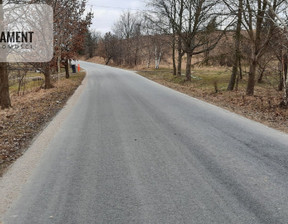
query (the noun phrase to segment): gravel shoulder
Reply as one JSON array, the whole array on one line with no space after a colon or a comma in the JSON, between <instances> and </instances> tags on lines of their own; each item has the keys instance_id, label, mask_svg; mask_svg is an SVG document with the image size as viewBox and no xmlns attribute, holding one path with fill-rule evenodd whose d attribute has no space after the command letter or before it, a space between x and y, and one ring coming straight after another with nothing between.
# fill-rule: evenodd
<instances>
[{"instance_id":1,"label":"gravel shoulder","mask_svg":"<svg viewBox=\"0 0 288 224\"><path fill-rule=\"evenodd\" d=\"M0 179L0 224L2 215L7 211L12 203L19 195L19 193L23 186L29 178L32 172L38 164L38 162L43 154L45 149L65 119L68 115L80 96L86 84L85 74L83 71L78 78L60 81L55 88L46 91L42 90L36 93L32 92L25 96L25 101L18 105L15 101L14 108L3 113L9 114L13 114L14 118L10 122L9 129L5 129L5 135L1 134L1 138L15 138L15 134L13 137L13 127L17 126L19 129L30 130L29 134L25 139L25 140L16 151L11 147L5 146L6 150L10 150L11 154L6 158L12 158L2 163L2 176ZM21 119L25 120L21 124L16 122ZM2 145L1 150L3 159L3 147ZM28 150L24 148L31 145ZM3 126L3 119L1 119L2 124ZM8 165L10 169L6 169ZM20 101L20 99L13 99ZM40 116L42 119L38 120ZM16 159L18 160L14 163L13 163ZM4 170L7 171L3 174Z\"/></svg>"},{"instance_id":2,"label":"gravel shoulder","mask_svg":"<svg viewBox=\"0 0 288 224\"><path fill-rule=\"evenodd\" d=\"M2 176L6 169L15 161L22 156L33 140L62 108L63 108L69 98L75 91L81 83L85 76L84 72L72 75L70 79L64 79L52 84L56 87L48 90L37 88L32 89L24 95L19 96L16 94L11 94L11 99L13 104L11 109L0 111L0 176Z\"/></svg>"}]
</instances>

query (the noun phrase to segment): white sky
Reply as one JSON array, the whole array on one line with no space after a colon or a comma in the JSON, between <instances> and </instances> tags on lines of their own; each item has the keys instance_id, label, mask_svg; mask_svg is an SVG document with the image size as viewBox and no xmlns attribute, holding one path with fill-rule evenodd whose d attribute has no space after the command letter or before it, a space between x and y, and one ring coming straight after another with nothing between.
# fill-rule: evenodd
<instances>
[{"instance_id":1,"label":"white sky","mask_svg":"<svg viewBox=\"0 0 288 224\"><path fill-rule=\"evenodd\" d=\"M111 31L113 25L119 18L122 12L127 11L129 10L133 12L140 11L144 9L145 9L145 0L88 0L87 5L87 9L88 11L92 10L94 13L93 24L91 25L91 29L97 31L101 31L102 35L109 31Z\"/></svg>"}]
</instances>

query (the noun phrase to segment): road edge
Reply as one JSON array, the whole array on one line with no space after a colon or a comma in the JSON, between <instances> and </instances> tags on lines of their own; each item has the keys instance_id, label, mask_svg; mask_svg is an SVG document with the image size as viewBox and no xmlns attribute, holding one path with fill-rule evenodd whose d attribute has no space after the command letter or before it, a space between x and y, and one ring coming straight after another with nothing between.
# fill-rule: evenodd
<instances>
[{"instance_id":1,"label":"road edge","mask_svg":"<svg viewBox=\"0 0 288 224\"><path fill-rule=\"evenodd\" d=\"M81 84L75 91L73 95L70 97L65 105L44 129L38 134L32 142L32 144L24 154L24 155L18 158L16 162L12 164L0 179L0 224L4 215L8 210L13 202L13 201L17 199L21 191L23 186L27 181L32 174L34 169L38 166L40 159L45 151L45 150L59 129L74 106L78 101L87 83L87 70L86 75Z\"/></svg>"}]
</instances>

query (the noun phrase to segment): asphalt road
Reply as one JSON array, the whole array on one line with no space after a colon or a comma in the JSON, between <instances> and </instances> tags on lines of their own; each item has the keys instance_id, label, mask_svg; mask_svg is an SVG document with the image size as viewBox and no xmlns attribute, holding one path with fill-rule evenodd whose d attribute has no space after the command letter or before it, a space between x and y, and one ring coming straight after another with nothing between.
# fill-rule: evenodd
<instances>
[{"instance_id":1,"label":"asphalt road","mask_svg":"<svg viewBox=\"0 0 288 224\"><path fill-rule=\"evenodd\" d=\"M88 71L86 87L75 106L53 139L42 158L39 165L25 186L19 199L14 203L12 208L5 216L4 223L19 224L52 224L137 223L166 224L189 223L210 224L265 223L269 224L288 223L288 136L265 126L166 88L128 71L83 62L81 65Z\"/></svg>"}]
</instances>

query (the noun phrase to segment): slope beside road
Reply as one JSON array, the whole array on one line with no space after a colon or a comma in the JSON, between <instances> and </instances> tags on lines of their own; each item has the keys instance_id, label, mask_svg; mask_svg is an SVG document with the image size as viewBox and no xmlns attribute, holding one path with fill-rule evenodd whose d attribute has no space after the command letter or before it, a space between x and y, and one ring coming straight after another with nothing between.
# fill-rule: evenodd
<instances>
[{"instance_id":1,"label":"slope beside road","mask_svg":"<svg viewBox=\"0 0 288 224\"><path fill-rule=\"evenodd\" d=\"M77 102L48 145L32 175L19 195L3 218L4 223L22 224L45 223L197 223L288 223L288 139L287 135L214 106L195 99L157 84L131 72L105 66L82 62L81 66L87 71L86 85Z\"/></svg>"}]
</instances>

